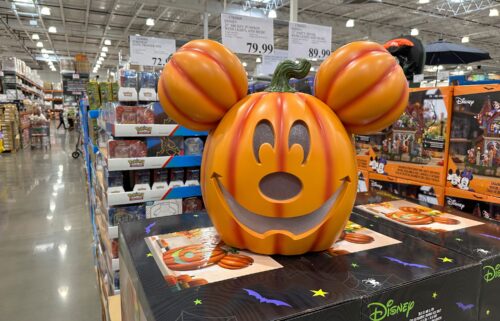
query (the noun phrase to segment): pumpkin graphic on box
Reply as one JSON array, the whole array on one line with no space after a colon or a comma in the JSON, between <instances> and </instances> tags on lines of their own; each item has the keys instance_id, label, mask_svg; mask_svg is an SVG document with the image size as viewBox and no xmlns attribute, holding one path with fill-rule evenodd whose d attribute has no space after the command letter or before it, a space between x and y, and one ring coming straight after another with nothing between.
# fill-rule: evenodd
<instances>
[{"instance_id":1,"label":"pumpkin graphic on box","mask_svg":"<svg viewBox=\"0 0 500 321\"><path fill-rule=\"evenodd\" d=\"M350 134L377 131L391 123L401 114L408 100L408 89L404 74L394 58L380 45L369 42L357 42L340 48L321 64L316 77L316 96L295 92L289 84L290 78L303 78L309 73L310 63L304 59L297 63L287 60L278 65L270 85L265 91L245 96L248 87L245 71L237 57L221 44L210 40L194 40L181 47L164 67L158 89L160 101L166 113L180 124L195 130L210 130L204 149L201 172L201 187L206 209L221 238L227 245L263 254L276 254L293 255L328 249L339 236L350 214L356 194L357 180L356 162Z\"/></svg>"}]
</instances>

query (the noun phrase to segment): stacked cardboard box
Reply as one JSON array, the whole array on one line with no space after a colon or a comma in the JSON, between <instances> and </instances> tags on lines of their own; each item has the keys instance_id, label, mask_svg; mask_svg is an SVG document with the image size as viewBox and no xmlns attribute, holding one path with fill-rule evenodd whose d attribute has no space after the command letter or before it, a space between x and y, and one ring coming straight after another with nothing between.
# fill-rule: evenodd
<instances>
[{"instance_id":1,"label":"stacked cardboard box","mask_svg":"<svg viewBox=\"0 0 500 321\"><path fill-rule=\"evenodd\" d=\"M4 150L13 152L17 150L20 146L19 123L19 116L17 106L13 104L6 104L0 106L0 129L3 135L3 140Z\"/></svg>"},{"instance_id":2,"label":"stacked cardboard box","mask_svg":"<svg viewBox=\"0 0 500 321\"><path fill-rule=\"evenodd\" d=\"M500 220L500 85L485 85L483 86L464 86L411 89L408 106L405 112L391 127L373 135L356 137L357 158L359 170L368 175L371 190L383 190L438 205L447 205L482 217Z\"/></svg>"}]
</instances>

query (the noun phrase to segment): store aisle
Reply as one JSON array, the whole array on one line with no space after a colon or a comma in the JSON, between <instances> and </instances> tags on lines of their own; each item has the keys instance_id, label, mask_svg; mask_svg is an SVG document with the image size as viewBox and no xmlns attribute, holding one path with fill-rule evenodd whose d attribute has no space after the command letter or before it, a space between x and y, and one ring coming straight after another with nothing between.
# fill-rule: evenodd
<instances>
[{"instance_id":1,"label":"store aisle","mask_svg":"<svg viewBox=\"0 0 500 321\"><path fill-rule=\"evenodd\" d=\"M82 167L82 159L75 160L70 157L75 145L78 133L52 129L52 148L46 151L40 150L27 150L12 154L0 154L0 320L24 321L33 320L96 321L101 319L99 296L94 267L91 226L88 209L84 173Z\"/></svg>"}]
</instances>

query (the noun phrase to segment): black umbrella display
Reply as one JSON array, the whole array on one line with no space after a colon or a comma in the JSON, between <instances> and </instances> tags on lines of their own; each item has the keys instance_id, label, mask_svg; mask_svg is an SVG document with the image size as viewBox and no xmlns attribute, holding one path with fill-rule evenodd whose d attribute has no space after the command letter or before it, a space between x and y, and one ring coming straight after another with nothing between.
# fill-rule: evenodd
<instances>
[{"instance_id":1,"label":"black umbrella display","mask_svg":"<svg viewBox=\"0 0 500 321\"><path fill-rule=\"evenodd\" d=\"M477 48L469 47L440 40L440 41L428 44L425 48L426 54L426 65L460 64L466 64L483 60L491 59L489 53L483 50Z\"/></svg>"}]
</instances>

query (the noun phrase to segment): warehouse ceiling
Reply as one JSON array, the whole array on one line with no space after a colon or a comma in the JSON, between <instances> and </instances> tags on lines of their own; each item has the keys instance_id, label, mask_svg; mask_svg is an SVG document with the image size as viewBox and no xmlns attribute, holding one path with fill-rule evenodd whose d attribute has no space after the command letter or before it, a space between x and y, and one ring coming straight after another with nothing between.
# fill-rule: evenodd
<instances>
[{"instance_id":1,"label":"warehouse ceiling","mask_svg":"<svg viewBox=\"0 0 500 321\"><path fill-rule=\"evenodd\" d=\"M209 38L220 40L220 14L224 9L229 12L264 17L269 11L269 3L277 6L275 24L275 48L287 49L290 1L260 0L247 1L199 0L108 0L20 0L14 1L0 0L0 56L15 55L24 60L32 67L39 69L48 69L45 60L53 60L84 52L94 64L99 56L106 40L111 40L102 68L116 68L120 53L125 60L128 56L128 35L138 35L178 39L178 45L190 40L203 37L203 12L209 12ZM298 21L302 22L333 26L332 41L334 49L353 40L367 39L382 42L402 34L409 34L411 29L419 29L419 38L427 43L440 39L460 43L463 36L468 36L471 42L467 44L489 51L493 59L482 63L485 67L496 68L500 65L500 16L490 16L490 10L500 9L500 1L470 0L382 0L375 1L357 0L298 0ZM255 56L242 56L251 69L255 64ZM354 19L354 28L346 28L347 19ZM154 26L145 25L148 18L154 19ZM56 33L49 32L50 27L55 27ZM40 39L35 41L32 34L37 34ZM50 15L45 14L46 8L50 9ZM37 46L38 41L42 43L43 48Z\"/></svg>"}]
</instances>

